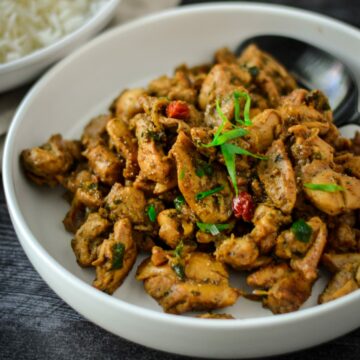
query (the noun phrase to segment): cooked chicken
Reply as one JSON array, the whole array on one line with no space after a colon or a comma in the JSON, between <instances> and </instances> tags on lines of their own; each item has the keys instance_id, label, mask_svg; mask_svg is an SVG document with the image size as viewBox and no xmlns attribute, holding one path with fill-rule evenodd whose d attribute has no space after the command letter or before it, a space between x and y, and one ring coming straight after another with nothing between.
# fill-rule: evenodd
<instances>
[{"instance_id":1,"label":"cooked chicken","mask_svg":"<svg viewBox=\"0 0 360 360\"><path fill-rule=\"evenodd\" d=\"M127 125L124 121L119 118L115 118L110 120L107 124L106 129L109 135L110 147L115 147L116 151L124 158L126 159L126 164L123 173L124 178L129 179L134 179L138 173L139 169L137 160L138 154L137 143L136 139L129 129Z\"/></svg>"},{"instance_id":2,"label":"cooked chicken","mask_svg":"<svg viewBox=\"0 0 360 360\"><path fill-rule=\"evenodd\" d=\"M72 247L79 265L96 269L95 287L110 294L122 284L134 263L138 252L152 254L137 269L137 279L143 281L146 292L156 300L166 312L177 314L189 311L220 309L234 304L240 294L252 300L259 300L275 314L297 310L308 298L319 275L320 261L333 275L318 302L327 302L360 288L360 132L353 140L342 137L339 130L332 121L332 112L326 97L321 91L300 89L286 69L271 56L253 45L249 45L238 58L230 49L223 48L216 52L212 63L191 67L179 65L172 76L162 76L152 81L147 87L124 90L113 102L108 113L94 118L86 125L80 141L68 141L55 134L44 145L22 151L21 163L28 178L38 185L63 186L70 208L63 221L66 230L73 233ZM255 288L252 293L229 286L228 265L235 274L246 272L248 285ZM206 313L201 318L232 318L231 315Z\"/></svg>"},{"instance_id":3,"label":"cooked chicken","mask_svg":"<svg viewBox=\"0 0 360 360\"><path fill-rule=\"evenodd\" d=\"M188 311L199 310L210 310L227 307L235 303L239 295L238 291L230 287L228 281L228 272L222 263L214 259L211 255L203 253L194 252L189 254L185 254L181 260L168 254L166 256L166 263L155 265L153 258L147 259L138 267L137 279L144 281L145 290L163 307L164 311L169 313L180 314ZM153 253L158 249L154 246Z\"/></svg>"},{"instance_id":4,"label":"cooked chicken","mask_svg":"<svg viewBox=\"0 0 360 360\"><path fill-rule=\"evenodd\" d=\"M101 181L107 185L111 185L117 181L121 179L121 173L122 165L118 157L106 147L103 145L97 145L88 149L82 154L87 158L89 162L89 166L93 169L94 173L99 177Z\"/></svg>"},{"instance_id":5,"label":"cooked chicken","mask_svg":"<svg viewBox=\"0 0 360 360\"><path fill-rule=\"evenodd\" d=\"M258 169L258 175L265 188L267 194L274 205L284 213L290 214L295 204L297 191L294 171L286 151L285 146L282 140L275 140L266 153L267 161L260 162Z\"/></svg>"},{"instance_id":6,"label":"cooked chicken","mask_svg":"<svg viewBox=\"0 0 360 360\"><path fill-rule=\"evenodd\" d=\"M29 179L39 185L47 184L51 186L57 185L62 178L71 168L77 158L77 151L76 153L77 144L72 142L63 140L61 135L57 135L50 136L50 138L46 143L39 147L35 147L31 149L23 150L21 153L21 162Z\"/></svg>"},{"instance_id":7,"label":"cooked chicken","mask_svg":"<svg viewBox=\"0 0 360 360\"><path fill-rule=\"evenodd\" d=\"M307 165L303 166L301 170L302 174L302 180L304 184L310 183L313 184L331 184L340 186L345 190L333 192L329 192L305 188L305 193L309 199L317 208L326 213L333 216L344 212L347 210L354 210L360 208L360 180L337 172L330 168L329 164L327 162L320 160L315 160Z\"/></svg>"},{"instance_id":8,"label":"cooked chicken","mask_svg":"<svg viewBox=\"0 0 360 360\"><path fill-rule=\"evenodd\" d=\"M201 177L197 168L197 164L202 164L202 159L200 155L196 153L195 148L190 139L183 133L179 133L176 143L172 147L171 153L174 157L176 162L178 182L179 188L187 203L203 223L219 223L227 221L231 214L231 203L232 193L225 173L217 167L213 168L211 174L204 173ZM201 192L215 189L219 187L219 191L215 193L200 199L197 197Z\"/></svg>"},{"instance_id":9,"label":"cooked chicken","mask_svg":"<svg viewBox=\"0 0 360 360\"><path fill-rule=\"evenodd\" d=\"M93 283L93 286L111 295L122 283L134 265L137 255L137 248L132 236L131 222L125 218L117 221L114 226L114 230L110 237L102 242L99 246L96 260L92 262L92 266L96 266L96 278Z\"/></svg>"},{"instance_id":10,"label":"cooked chicken","mask_svg":"<svg viewBox=\"0 0 360 360\"><path fill-rule=\"evenodd\" d=\"M91 263L96 259L97 246L101 244L105 238L106 234L110 227L110 222L102 217L99 213L90 213L85 222L78 230L75 235L75 238L72 240L71 245L76 256L79 265L84 266L91 266Z\"/></svg>"}]
</instances>

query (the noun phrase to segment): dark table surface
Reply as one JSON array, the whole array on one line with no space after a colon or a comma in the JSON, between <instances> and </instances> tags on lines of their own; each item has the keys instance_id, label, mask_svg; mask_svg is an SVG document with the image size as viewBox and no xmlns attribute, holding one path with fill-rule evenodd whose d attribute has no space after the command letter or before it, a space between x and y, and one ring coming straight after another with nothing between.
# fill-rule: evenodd
<instances>
[{"instance_id":1,"label":"dark table surface","mask_svg":"<svg viewBox=\"0 0 360 360\"><path fill-rule=\"evenodd\" d=\"M186 358L152 350L117 337L109 333L86 320L67 305L45 284L30 264L17 239L10 221L4 197L2 182L0 188L0 359L35 359L39 360L64 359L70 360L75 359L87 360L85 359L178 360ZM360 329L326 344L304 351L279 357L276 359L285 360L343 360L355 360L360 358ZM294 6L326 14L360 28L360 0L276 0L267 2ZM185 1L181 3L186 4L205 1Z\"/></svg>"}]
</instances>

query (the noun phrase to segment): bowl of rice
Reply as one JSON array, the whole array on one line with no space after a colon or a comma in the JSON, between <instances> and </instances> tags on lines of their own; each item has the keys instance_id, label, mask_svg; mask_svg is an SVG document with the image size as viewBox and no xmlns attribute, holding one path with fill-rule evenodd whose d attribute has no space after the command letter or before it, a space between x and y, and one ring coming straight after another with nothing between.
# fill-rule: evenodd
<instances>
[{"instance_id":1,"label":"bowl of rice","mask_svg":"<svg viewBox=\"0 0 360 360\"><path fill-rule=\"evenodd\" d=\"M30 81L40 74L49 66L80 46L102 29L111 19L120 0L7 0L0 0L0 92L8 90Z\"/></svg>"}]
</instances>

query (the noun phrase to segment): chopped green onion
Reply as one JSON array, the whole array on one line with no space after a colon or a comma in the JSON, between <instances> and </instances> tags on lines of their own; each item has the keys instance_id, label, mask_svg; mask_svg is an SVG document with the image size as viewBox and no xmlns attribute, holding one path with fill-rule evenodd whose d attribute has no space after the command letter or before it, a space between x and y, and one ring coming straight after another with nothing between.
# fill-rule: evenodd
<instances>
[{"instance_id":1,"label":"chopped green onion","mask_svg":"<svg viewBox=\"0 0 360 360\"><path fill-rule=\"evenodd\" d=\"M184 246L183 241L181 240L176 247L174 251L174 253L175 257L180 258L181 258L182 253Z\"/></svg>"},{"instance_id":2,"label":"chopped green onion","mask_svg":"<svg viewBox=\"0 0 360 360\"><path fill-rule=\"evenodd\" d=\"M156 220L156 214L157 216L154 204L150 204L148 207L147 211L148 217L149 218L151 222L155 222Z\"/></svg>"},{"instance_id":3,"label":"chopped green onion","mask_svg":"<svg viewBox=\"0 0 360 360\"><path fill-rule=\"evenodd\" d=\"M172 268L177 276L183 281L185 278L185 271L183 265L179 263L172 265Z\"/></svg>"},{"instance_id":4,"label":"chopped green onion","mask_svg":"<svg viewBox=\"0 0 360 360\"><path fill-rule=\"evenodd\" d=\"M211 224L196 222L198 223L196 223L199 229L204 232L210 233L215 236L216 235L217 235L222 231L228 229L230 226L230 224Z\"/></svg>"},{"instance_id":5,"label":"chopped green onion","mask_svg":"<svg viewBox=\"0 0 360 360\"><path fill-rule=\"evenodd\" d=\"M174 205L176 209L176 210L180 211L182 207L185 203L185 200L183 196L181 195L177 196L174 200Z\"/></svg>"},{"instance_id":6,"label":"chopped green onion","mask_svg":"<svg viewBox=\"0 0 360 360\"><path fill-rule=\"evenodd\" d=\"M224 186L219 186L213 189L198 193L195 195L195 199L198 201L203 199L211 195L221 191L224 189Z\"/></svg>"},{"instance_id":7,"label":"chopped green onion","mask_svg":"<svg viewBox=\"0 0 360 360\"><path fill-rule=\"evenodd\" d=\"M115 244L114 244L112 249L113 253L112 265L112 269L118 269L122 268L123 264L123 260L125 252L125 245L122 243L117 243Z\"/></svg>"},{"instance_id":8,"label":"chopped green onion","mask_svg":"<svg viewBox=\"0 0 360 360\"><path fill-rule=\"evenodd\" d=\"M201 145L204 147L207 147L218 146L223 144L230 140L247 135L250 132L242 128L237 128L232 130L231 130L224 133L220 135L213 139L210 143Z\"/></svg>"},{"instance_id":9,"label":"chopped green onion","mask_svg":"<svg viewBox=\"0 0 360 360\"><path fill-rule=\"evenodd\" d=\"M291 230L294 234L297 240L298 240L304 243L308 243L310 240L312 233L312 228L302 219L298 220L292 224L291 229Z\"/></svg>"},{"instance_id":10,"label":"chopped green onion","mask_svg":"<svg viewBox=\"0 0 360 360\"><path fill-rule=\"evenodd\" d=\"M185 169L182 169L179 174L179 180L183 180L185 176Z\"/></svg>"},{"instance_id":11,"label":"chopped green onion","mask_svg":"<svg viewBox=\"0 0 360 360\"><path fill-rule=\"evenodd\" d=\"M308 183L304 183L304 187L312 190L316 190L328 192L345 191L345 189L341 186L334 184L320 184Z\"/></svg>"},{"instance_id":12,"label":"chopped green onion","mask_svg":"<svg viewBox=\"0 0 360 360\"><path fill-rule=\"evenodd\" d=\"M262 156L254 154L250 152L235 145L226 143L221 145L221 151L224 158L225 164L230 177L232 183L236 193L236 196L238 196L238 189L236 179L235 156L236 154L250 156L263 160L267 159L267 157Z\"/></svg>"},{"instance_id":13,"label":"chopped green onion","mask_svg":"<svg viewBox=\"0 0 360 360\"><path fill-rule=\"evenodd\" d=\"M251 126L252 124L251 120L250 119L250 113L251 99L248 93L244 92L234 91L233 95L234 99L235 121L243 125L247 126ZM242 97L246 99L246 100L243 113L244 117L243 121L240 117L240 104L239 99Z\"/></svg>"}]
</instances>

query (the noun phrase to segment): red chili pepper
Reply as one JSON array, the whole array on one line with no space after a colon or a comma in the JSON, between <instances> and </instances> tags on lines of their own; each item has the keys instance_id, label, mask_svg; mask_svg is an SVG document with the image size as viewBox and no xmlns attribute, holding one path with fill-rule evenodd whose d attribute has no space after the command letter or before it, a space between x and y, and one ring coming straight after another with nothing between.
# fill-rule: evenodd
<instances>
[{"instance_id":1,"label":"red chili pepper","mask_svg":"<svg viewBox=\"0 0 360 360\"><path fill-rule=\"evenodd\" d=\"M238 218L243 218L244 221L250 222L254 214L254 210L255 208L252 196L247 192L243 191L237 197L233 199L233 203L232 205L235 217Z\"/></svg>"},{"instance_id":2,"label":"red chili pepper","mask_svg":"<svg viewBox=\"0 0 360 360\"><path fill-rule=\"evenodd\" d=\"M178 101L173 101L169 103L166 109L166 113L168 117L185 120L189 118L190 114L190 110L186 102L181 101L177 100Z\"/></svg>"}]
</instances>

